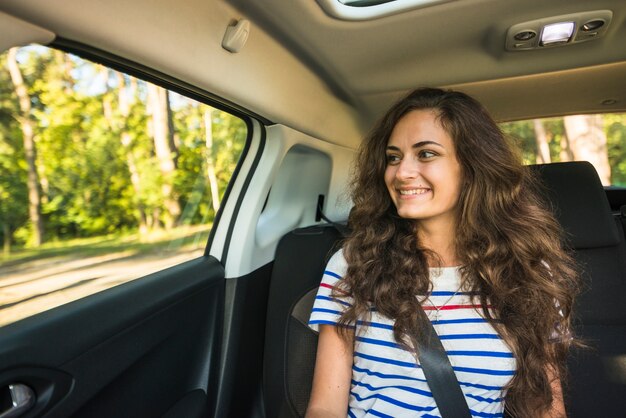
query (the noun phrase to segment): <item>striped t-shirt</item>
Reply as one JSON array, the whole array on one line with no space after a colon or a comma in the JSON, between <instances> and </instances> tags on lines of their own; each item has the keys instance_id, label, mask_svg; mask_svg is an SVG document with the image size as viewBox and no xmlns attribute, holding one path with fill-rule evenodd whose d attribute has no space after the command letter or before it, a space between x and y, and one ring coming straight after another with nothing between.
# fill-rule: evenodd
<instances>
[{"instance_id":1,"label":"striped t-shirt","mask_svg":"<svg viewBox=\"0 0 626 418\"><path fill-rule=\"evenodd\" d=\"M447 353L472 415L476 417L503 417L503 389L515 373L516 363L510 350L491 325L483 318L478 305L473 305L469 294L462 292L455 294L462 281L457 267L431 269L433 291L428 300L423 303ZM355 339L349 407L347 413L348 417L441 417L422 370L414 355L398 346L393 336L393 320L380 315L373 306L370 322L358 321L355 325ZM320 324L336 325L342 310L350 303L350 299L339 300L331 298L332 287L346 274L347 266L342 251L338 251L329 261L316 297L309 323L310 327L317 331ZM440 308L439 319L435 321L433 304Z\"/></svg>"}]
</instances>

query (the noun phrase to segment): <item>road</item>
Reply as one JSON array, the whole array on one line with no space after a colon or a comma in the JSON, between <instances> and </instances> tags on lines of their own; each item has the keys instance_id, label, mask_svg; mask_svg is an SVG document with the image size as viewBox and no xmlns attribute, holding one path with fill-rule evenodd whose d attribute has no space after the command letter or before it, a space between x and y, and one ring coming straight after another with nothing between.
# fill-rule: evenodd
<instances>
[{"instance_id":1,"label":"road","mask_svg":"<svg viewBox=\"0 0 626 418\"><path fill-rule=\"evenodd\" d=\"M79 258L65 256L27 262L17 266L0 268L0 327L32 315L129 281L200 256L204 249L186 251L166 252L151 254L137 254L129 252Z\"/></svg>"}]
</instances>

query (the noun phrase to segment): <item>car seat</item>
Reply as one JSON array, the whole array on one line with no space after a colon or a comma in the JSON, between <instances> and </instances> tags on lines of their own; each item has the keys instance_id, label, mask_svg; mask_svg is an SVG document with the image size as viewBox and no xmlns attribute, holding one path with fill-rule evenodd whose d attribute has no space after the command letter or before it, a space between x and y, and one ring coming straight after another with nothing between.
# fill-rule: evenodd
<instances>
[{"instance_id":1,"label":"car seat","mask_svg":"<svg viewBox=\"0 0 626 418\"><path fill-rule=\"evenodd\" d=\"M568 417L622 416L626 410L626 285L626 249L623 232L619 223L612 215L606 195L593 166L585 162L569 162L533 166L529 167L542 179L547 200L552 204L557 218L568 235L568 243L582 269L583 292L575 303L575 333L587 343L590 348L573 350L569 360L569 378L564 383ZM284 236L278 245L270 285L266 330L263 385L266 417L288 418L304 416L310 393L317 345L317 336L306 324L327 260L338 247L342 233L331 225L298 229Z\"/></svg>"}]
</instances>

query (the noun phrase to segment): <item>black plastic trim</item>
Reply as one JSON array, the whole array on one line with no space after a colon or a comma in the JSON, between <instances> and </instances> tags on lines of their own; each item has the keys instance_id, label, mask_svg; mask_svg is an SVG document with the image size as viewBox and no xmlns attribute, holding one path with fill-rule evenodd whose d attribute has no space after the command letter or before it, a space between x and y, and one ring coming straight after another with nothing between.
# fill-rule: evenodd
<instances>
[{"instance_id":1,"label":"black plastic trim","mask_svg":"<svg viewBox=\"0 0 626 418\"><path fill-rule=\"evenodd\" d=\"M262 392L263 370L263 354L265 343L269 286L273 265L272 261L248 274L235 278L225 279L224 314L224 330L221 362L222 378L216 385L220 388L213 417L246 418L257 418L263 416L263 399Z\"/></svg>"},{"instance_id":2,"label":"black plastic trim","mask_svg":"<svg viewBox=\"0 0 626 418\"><path fill-rule=\"evenodd\" d=\"M215 225L218 225L223 215L224 209L230 195L235 182L241 170L241 169L251 147L253 132L253 125L250 119L246 117L245 121L247 129L247 136L245 144L234 171L229 181L219 208L214 219L212 228L211 228L205 249L204 255L208 256L214 240L217 229ZM253 162L252 171L257 167ZM235 203L240 205L240 199ZM223 257L219 258L224 262Z\"/></svg>"},{"instance_id":3,"label":"black plastic trim","mask_svg":"<svg viewBox=\"0 0 626 418\"><path fill-rule=\"evenodd\" d=\"M227 233L225 238L224 247L221 259L222 265L226 265L227 258L235 224L235 220L241 208L244 197L261 158L266 142L266 133L265 126L261 126L259 146L250 170L248 173L243 185L242 190L238 197L233 213L232 219L229 225Z\"/></svg>"},{"instance_id":4,"label":"black plastic trim","mask_svg":"<svg viewBox=\"0 0 626 418\"><path fill-rule=\"evenodd\" d=\"M161 86L196 100L210 105L245 119L251 117L256 119L267 125L273 123L260 115L243 108L235 103L206 91L186 82L146 66L118 56L97 48L75 41L61 37L56 37L50 46L81 57L107 66L111 68Z\"/></svg>"}]
</instances>

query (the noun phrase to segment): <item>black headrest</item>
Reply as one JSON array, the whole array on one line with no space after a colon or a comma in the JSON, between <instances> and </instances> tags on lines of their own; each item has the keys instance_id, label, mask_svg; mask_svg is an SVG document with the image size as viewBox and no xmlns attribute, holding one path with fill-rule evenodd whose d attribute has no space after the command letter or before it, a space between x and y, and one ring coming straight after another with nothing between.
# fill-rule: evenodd
<instances>
[{"instance_id":1,"label":"black headrest","mask_svg":"<svg viewBox=\"0 0 626 418\"><path fill-rule=\"evenodd\" d=\"M619 237L615 222L603 187L595 169L589 162L566 162L530 166L545 186L546 197L552 205L555 215L568 235L570 245L575 249L604 247L618 245Z\"/></svg>"},{"instance_id":2,"label":"black headrest","mask_svg":"<svg viewBox=\"0 0 626 418\"><path fill-rule=\"evenodd\" d=\"M615 212L619 212L622 207L626 205L626 188L621 187L617 186L609 186L605 188L605 192L612 210Z\"/></svg>"}]
</instances>

